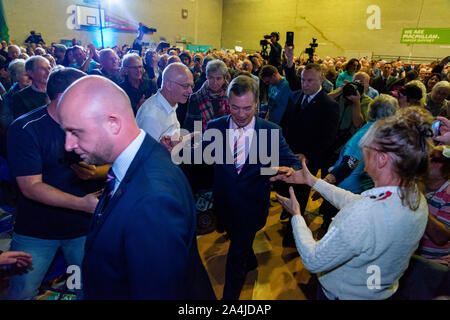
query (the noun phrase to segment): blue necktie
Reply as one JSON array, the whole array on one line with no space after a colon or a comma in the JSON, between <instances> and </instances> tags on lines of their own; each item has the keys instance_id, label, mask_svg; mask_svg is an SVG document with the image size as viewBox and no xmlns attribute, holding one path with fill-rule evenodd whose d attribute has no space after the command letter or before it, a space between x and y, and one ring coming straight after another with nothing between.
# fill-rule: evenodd
<instances>
[{"instance_id":1,"label":"blue necktie","mask_svg":"<svg viewBox=\"0 0 450 320\"><path fill-rule=\"evenodd\" d=\"M105 208L112 197L113 196L116 179L116 177L111 167L108 172L106 181L103 193L104 193L105 197L103 203L102 209L101 212Z\"/></svg>"},{"instance_id":2,"label":"blue necktie","mask_svg":"<svg viewBox=\"0 0 450 320\"><path fill-rule=\"evenodd\" d=\"M301 105L301 108L304 109L306 108L309 102L308 103L309 98L309 95L305 95Z\"/></svg>"}]
</instances>

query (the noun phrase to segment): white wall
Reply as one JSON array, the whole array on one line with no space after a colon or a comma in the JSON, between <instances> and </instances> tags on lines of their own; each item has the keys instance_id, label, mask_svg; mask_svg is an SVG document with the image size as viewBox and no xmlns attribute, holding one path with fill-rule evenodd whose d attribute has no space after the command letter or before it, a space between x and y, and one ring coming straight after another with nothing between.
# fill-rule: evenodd
<instances>
[{"instance_id":1,"label":"white wall","mask_svg":"<svg viewBox=\"0 0 450 320\"><path fill-rule=\"evenodd\" d=\"M107 0L103 0L107 13L138 22L142 22L150 27L157 28L157 33L145 36L144 41L152 40L158 43L162 36L172 43L183 38L194 44L209 45L220 48L222 21L222 0L116 0L114 5L109 6ZM100 32L71 30L67 28L66 22L69 18L67 11L68 7L75 4L85 5L82 0L3 0L4 9L9 30L10 40L16 43L22 44L29 34L30 29L41 33L46 43L58 42L62 39L69 39L76 38L82 41L83 45L95 41L100 42ZM131 44L136 36L136 33L116 32L105 30L105 45L126 43ZM181 13L182 9L188 9L188 19L183 19Z\"/></svg>"}]
</instances>

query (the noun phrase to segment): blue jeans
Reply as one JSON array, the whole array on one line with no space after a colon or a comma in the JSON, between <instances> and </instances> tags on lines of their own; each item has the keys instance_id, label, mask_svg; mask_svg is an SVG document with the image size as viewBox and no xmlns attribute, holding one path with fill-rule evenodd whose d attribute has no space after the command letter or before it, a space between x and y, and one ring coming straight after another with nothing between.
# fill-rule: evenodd
<instances>
[{"instance_id":1,"label":"blue jeans","mask_svg":"<svg viewBox=\"0 0 450 320\"><path fill-rule=\"evenodd\" d=\"M13 233L10 251L23 251L32 254L32 269L27 269L27 272L19 275L10 276L10 281L7 299L15 300L24 299L33 299L37 294L40 286L53 260L58 249L61 248L67 265L77 265L81 268L84 255L85 236L73 239L59 240L50 240L31 237Z\"/></svg>"}]
</instances>

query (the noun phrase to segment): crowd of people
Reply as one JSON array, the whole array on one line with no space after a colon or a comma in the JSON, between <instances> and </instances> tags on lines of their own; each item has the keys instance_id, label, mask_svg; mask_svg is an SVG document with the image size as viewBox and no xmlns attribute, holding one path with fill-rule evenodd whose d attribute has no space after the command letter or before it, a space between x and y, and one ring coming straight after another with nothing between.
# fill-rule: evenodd
<instances>
[{"instance_id":1,"label":"crowd of people","mask_svg":"<svg viewBox=\"0 0 450 320\"><path fill-rule=\"evenodd\" d=\"M294 46L280 47L277 34L273 32L270 59L265 60L262 54L214 50L195 52L160 46L135 51L127 45L99 49L92 44L80 46L74 38L73 46L29 42L27 47L2 41L0 51L1 159L8 169L2 181L2 201L15 207L15 222L10 251L0 255L0 264L11 264L22 271L11 276L7 299L34 299L57 251L61 249L67 264L83 267L83 287L75 292L81 299L216 299L198 253L193 192L203 188L212 188L218 232L225 232L229 243L223 299L238 300L247 272L258 267L258 260L252 248L255 235L266 223L272 189L283 207L280 220L289 219L284 230L283 246L296 246L305 267L317 276L320 284L317 299L383 299L434 298L450 294L450 187L448 182L450 170L450 72L447 59L420 64L362 58L330 57L294 57ZM215 161L174 164L173 159L177 152L194 155L198 150L210 150L213 143L205 137L213 131L223 135L223 154L216 147ZM303 217L312 188L312 199L324 198L320 210L324 223L314 237ZM258 152L253 160L253 142L279 160L271 175L262 175L262 169L272 167ZM381 279L369 285L367 271L374 267L381 269ZM275 148L271 139L260 138L263 131L277 136ZM190 140L203 135L200 143L190 144Z\"/></svg>"}]
</instances>

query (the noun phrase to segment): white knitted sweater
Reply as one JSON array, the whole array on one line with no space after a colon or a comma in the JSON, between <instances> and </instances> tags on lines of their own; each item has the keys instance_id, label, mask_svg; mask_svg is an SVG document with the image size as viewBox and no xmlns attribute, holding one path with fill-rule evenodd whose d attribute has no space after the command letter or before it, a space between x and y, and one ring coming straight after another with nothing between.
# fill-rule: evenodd
<instances>
[{"instance_id":1,"label":"white knitted sweater","mask_svg":"<svg viewBox=\"0 0 450 320\"><path fill-rule=\"evenodd\" d=\"M324 291L329 299L385 299L394 294L398 286L398 281L408 266L411 255L417 248L427 223L428 209L426 200L422 194L419 208L415 211L410 210L407 206L402 205L398 187L379 187L364 192L360 195L354 194L327 183L322 180L318 180L313 187L317 191L332 204L340 210L333 220L326 234L320 241L316 242L303 217L299 215L293 216L292 223L296 245L304 265L310 272L318 273L318 277Z\"/></svg>"}]
</instances>

